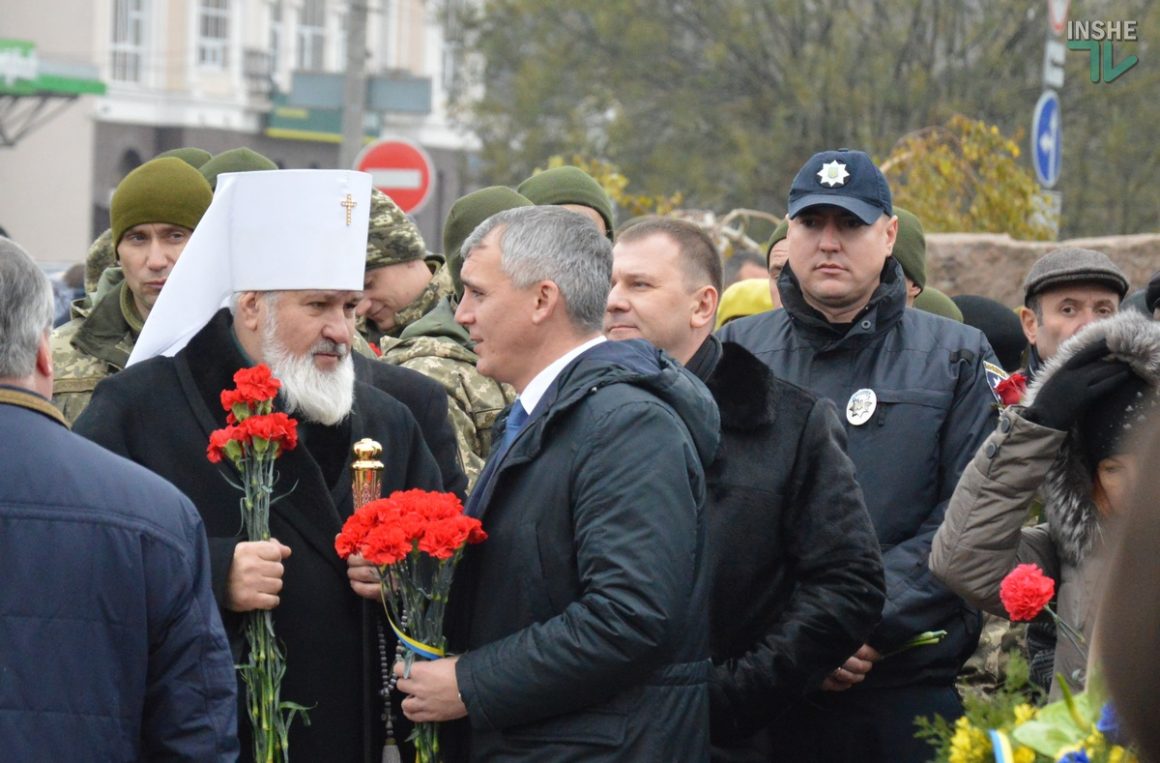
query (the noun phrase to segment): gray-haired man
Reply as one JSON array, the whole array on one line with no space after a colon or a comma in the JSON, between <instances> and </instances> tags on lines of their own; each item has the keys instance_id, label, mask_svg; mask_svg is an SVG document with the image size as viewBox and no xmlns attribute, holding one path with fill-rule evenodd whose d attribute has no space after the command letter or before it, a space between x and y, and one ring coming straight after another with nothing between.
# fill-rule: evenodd
<instances>
[{"instance_id":1,"label":"gray-haired man","mask_svg":"<svg viewBox=\"0 0 1160 763\"><path fill-rule=\"evenodd\" d=\"M718 411L704 388L669 358L643 340L607 343L600 333L611 273L611 244L589 221L564 209L541 207L509 210L487 219L465 243L464 294L456 315L474 340L481 372L514 386L520 396L496 427L495 444L467 508L482 519L489 540L467 553L453 598L458 623L451 636L460 657L415 665L410 679L399 680L404 712L415 721L470 719L470 759L623 761L708 759L706 574L703 561L705 484L702 463L714 454L718 437Z\"/></svg>"}]
</instances>

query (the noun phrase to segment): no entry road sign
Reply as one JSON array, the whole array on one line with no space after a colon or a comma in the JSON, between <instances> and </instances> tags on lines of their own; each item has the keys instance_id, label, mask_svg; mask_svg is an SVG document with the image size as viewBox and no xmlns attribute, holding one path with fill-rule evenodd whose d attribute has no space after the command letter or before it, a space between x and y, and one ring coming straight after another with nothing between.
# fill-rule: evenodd
<instances>
[{"instance_id":1,"label":"no entry road sign","mask_svg":"<svg viewBox=\"0 0 1160 763\"><path fill-rule=\"evenodd\" d=\"M370 144L360 153L355 162L355 169L369 173L372 177L372 184L381 191L391 197L405 213L412 214L421 209L428 199L432 189L434 168L432 160L425 150L411 141L400 139L386 139Z\"/></svg>"}]
</instances>

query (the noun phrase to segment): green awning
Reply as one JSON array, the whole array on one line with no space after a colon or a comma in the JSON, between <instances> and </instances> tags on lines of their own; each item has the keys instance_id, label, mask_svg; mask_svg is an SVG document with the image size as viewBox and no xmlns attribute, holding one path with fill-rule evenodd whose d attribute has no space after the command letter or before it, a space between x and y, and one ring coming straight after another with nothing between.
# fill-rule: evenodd
<instances>
[{"instance_id":1,"label":"green awning","mask_svg":"<svg viewBox=\"0 0 1160 763\"><path fill-rule=\"evenodd\" d=\"M106 86L97 76L97 68L91 65L41 60L37 54L35 42L22 40L0 39L0 95L13 95L17 96L44 95L75 96L85 94L100 95L106 93Z\"/></svg>"}]
</instances>

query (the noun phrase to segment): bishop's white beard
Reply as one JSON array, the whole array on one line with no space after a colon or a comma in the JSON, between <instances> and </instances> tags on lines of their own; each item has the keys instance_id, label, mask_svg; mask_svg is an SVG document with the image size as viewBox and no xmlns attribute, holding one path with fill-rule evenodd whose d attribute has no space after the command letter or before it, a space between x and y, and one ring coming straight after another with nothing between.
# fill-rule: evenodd
<instances>
[{"instance_id":1,"label":"bishop's white beard","mask_svg":"<svg viewBox=\"0 0 1160 763\"><path fill-rule=\"evenodd\" d=\"M281 381L288 414L302 414L306 420L329 426L337 424L349 415L352 408L355 376L349 345L321 339L303 356L295 356L278 338L277 310L272 310L263 333L263 352L273 374ZM313 356L316 352L338 353L342 358L334 371L322 371L314 363Z\"/></svg>"}]
</instances>

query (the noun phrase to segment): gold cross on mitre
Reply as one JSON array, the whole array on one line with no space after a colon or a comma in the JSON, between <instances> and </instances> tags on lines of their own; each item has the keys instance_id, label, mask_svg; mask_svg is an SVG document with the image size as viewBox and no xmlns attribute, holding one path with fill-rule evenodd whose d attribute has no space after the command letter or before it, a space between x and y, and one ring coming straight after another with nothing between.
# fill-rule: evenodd
<instances>
[{"instance_id":1,"label":"gold cross on mitre","mask_svg":"<svg viewBox=\"0 0 1160 763\"><path fill-rule=\"evenodd\" d=\"M348 193L343 201L339 202L341 206L345 207L346 215L346 225L349 226L352 221L352 210L357 206L357 202L353 200L352 195Z\"/></svg>"}]
</instances>

